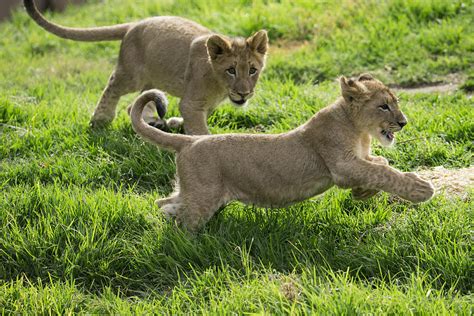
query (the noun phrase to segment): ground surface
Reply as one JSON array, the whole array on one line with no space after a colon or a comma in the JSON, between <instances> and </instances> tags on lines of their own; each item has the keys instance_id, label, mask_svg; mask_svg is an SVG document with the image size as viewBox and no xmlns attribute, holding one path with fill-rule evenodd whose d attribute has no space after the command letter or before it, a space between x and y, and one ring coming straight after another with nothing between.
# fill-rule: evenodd
<instances>
[{"instance_id":1,"label":"ground surface","mask_svg":"<svg viewBox=\"0 0 474 316\"><path fill-rule=\"evenodd\" d=\"M439 194L444 194L449 196L453 196L457 195L463 197L469 197L469 191L473 189L474 185L474 167L471 167L451 170L443 168L441 165L430 170L424 170L417 172L425 178L431 180Z\"/></svg>"},{"instance_id":2,"label":"ground surface","mask_svg":"<svg viewBox=\"0 0 474 316\"><path fill-rule=\"evenodd\" d=\"M0 306L5 313L146 313L303 313L342 314L363 313L470 314L473 306L472 223L472 158L474 134L472 90L474 56L473 1L278 1L152 1L106 0L68 9L65 14L48 16L58 22L73 26L106 25L156 15L180 15L196 20L216 31L231 35L247 35L260 28L268 28L273 46L266 69L250 107L242 110L225 104L208 119L213 133L244 132L277 133L295 128L340 94L335 78L369 71L397 89L401 105L410 122L397 137L398 145L386 150L375 144L374 152L386 156L392 165L404 171L415 170L432 179L440 192L431 202L413 205L382 193L366 202L353 201L348 191L333 188L325 194L285 209L262 209L231 203L195 237L164 221L152 201L170 192L174 171L173 156L143 142L133 132L124 109L135 95L122 99L118 118L107 131L91 131L88 126L88 119L114 65L119 43L78 43L59 39L35 26L24 12L17 12L11 21L0 25ZM447 91L405 89L449 84ZM171 114L177 114L176 99L171 97Z\"/></svg>"}]
</instances>

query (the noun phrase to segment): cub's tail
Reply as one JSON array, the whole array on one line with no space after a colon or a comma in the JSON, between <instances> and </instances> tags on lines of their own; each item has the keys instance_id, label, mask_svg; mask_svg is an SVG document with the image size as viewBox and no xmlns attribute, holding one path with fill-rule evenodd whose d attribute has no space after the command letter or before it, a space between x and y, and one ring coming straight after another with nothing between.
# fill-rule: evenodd
<instances>
[{"instance_id":1,"label":"cub's tail","mask_svg":"<svg viewBox=\"0 0 474 316\"><path fill-rule=\"evenodd\" d=\"M179 151L184 147L192 143L197 138L192 136L187 135L167 133L149 125L143 120L142 115L143 110L146 104L150 102L154 102L161 119L166 112L167 100L163 92L153 89L144 92L135 100L131 110L130 116L132 121L132 125L135 132L151 143L165 148L170 150Z\"/></svg>"},{"instance_id":2,"label":"cub's tail","mask_svg":"<svg viewBox=\"0 0 474 316\"><path fill-rule=\"evenodd\" d=\"M46 30L62 38L80 41L98 41L119 40L123 38L129 29L134 23L127 23L110 26L87 28L74 28L64 27L46 20L44 16L39 12L33 0L23 0L26 10L32 19L39 25Z\"/></svg>"}]
</instances>

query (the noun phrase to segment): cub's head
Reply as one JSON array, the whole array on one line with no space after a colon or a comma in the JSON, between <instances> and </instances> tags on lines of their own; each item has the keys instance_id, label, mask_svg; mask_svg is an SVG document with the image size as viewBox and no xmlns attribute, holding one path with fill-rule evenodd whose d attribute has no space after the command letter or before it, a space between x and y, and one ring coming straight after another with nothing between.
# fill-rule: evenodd
<instances>
[{"instance_id":1,"label":"cub's head","mask_svg":"<svg viewBox=\"0 0 474 316\"><path fill-rule=\"evenodd\" d=\"M266 30L260 30L250 37L246 39L241 38L229 39L216 34L210 36L207 41L206 45L209 58L215 73L219 79L227 87L229 99L235 104L240 106L245 104L254 94L254 89L260 74L264 67L268 45L268 38Z\"/></svg>"},{"instance_id":2,"label":"cub's head","mask_svg":"<svg viewBox=\"0 0 474 316\"><path fill-rule=\"evenodd\" d=\"M381 82L368 74L364 74L355 79L349 79L341 77L340 82L342 94L345 102L345 106L350 114L354 123L359 129L369 133L373 137L377 138L383 146L389 146L393 144L395 137L394 133L400 131L407 123L407 119L400 109L397 98L390 89Z\"/></svg>"}]
</instances>

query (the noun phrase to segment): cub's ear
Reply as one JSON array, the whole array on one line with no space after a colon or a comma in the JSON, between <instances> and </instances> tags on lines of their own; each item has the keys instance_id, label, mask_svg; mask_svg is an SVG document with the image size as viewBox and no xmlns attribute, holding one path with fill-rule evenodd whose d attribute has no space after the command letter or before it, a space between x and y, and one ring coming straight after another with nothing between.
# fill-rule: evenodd
<instances>
[{"instance_id":1,"label":"cub's ear","mask_svg":"<svg viewBox=\"0 0 474 316\"><path fill-rule=\"evenodd\" d=\"M259 53L263 55L265 55L268 49L268 35L266 30L260 30L254 34L246 40L247 43L251 49L252 50Z\"/></svg>"},{"instance_id":2,"label":"cub's ear","mask_svg":"<svg viewBox=\"0 0 474 316\"><path fill-rule=\"evenodd\" d=\"M351 79L347 79L346 77L342 76L340 79L340 83L342 95L346 102L350 103L354 101L354 100L358 100L365 96L367 89L364 85L358 82Z\"/></svg>"},{"instance_id":3,"label":"cub's ear","mask_svg":"<svg viewBox=\"0 0 474 316\"><path fill-rule=\"evenodd\" d=\"M231 44L228 40L221 36L216 34L214 34L209 37L206 43L206 45L209 57L213 60L217 59L220 56L231 51Z\"/></svg>"},{"instance_id":4,"label":"cub's ear","mask_svg":"<svg viewBox=\"0 0 474 316\"><path fill-rule=\"evenodd\" d=\"M358 81L374 81L375 79L371 74L367 73L365 73L361 74L358 78Z\"/></svg>"}]
</instances>

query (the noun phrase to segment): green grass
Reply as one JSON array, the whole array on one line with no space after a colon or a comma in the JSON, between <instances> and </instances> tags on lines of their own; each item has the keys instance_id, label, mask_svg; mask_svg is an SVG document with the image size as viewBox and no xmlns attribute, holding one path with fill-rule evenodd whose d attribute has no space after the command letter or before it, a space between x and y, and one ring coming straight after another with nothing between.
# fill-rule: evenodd
<instances>
[{"instance_id":1,"label":"green grass","mask_svg":"<svg viewBox=\"0 0 474 316\"><path fill-rule=\"evenodd\" d=\"M130 95L121 100L118 118L107 131L90 131L88 119L116 60L119 43L77 43L59 39L38 28L21 10L11 20L0 25L0 311L27 314L106 313L124 314L163 313L167 314L192 313L217 314L229 313L348 314L471 314L473 305L472 222L472 190L466 198L436 196L432 201L416 206L382 194L366 202L352 201L349 191L334 188L321 196L285 209L262 209L232 203L215 216L200 234L190 235L164 220L152 201L170 192L174 173L173 156L143 142L133 132L124 109L135 95ZM227 104L217 110L208 120L213 133L244 132L278 133L297 127L340 94L335 77L369 71L391 84L408 85L442 80L450 72L471 79L473 61L473 1L328 1L285 1L273 2L253 1L134 1L96 1L48 17L71 26L103 25L138 19L159 13L186 16L222 33L245 36L260 28L269 29L273 47L257 93L248 108L238 110ZM405 171L441 165L451 168L472 166L474 131L472 98L464 90L449 94L398 94L409 124L398 136L398 146L386 150L375 144L374 153L385 155L393 166ZM171 98L170 114L177 114L177 98Z\"/></svg>"}]
</instances>

